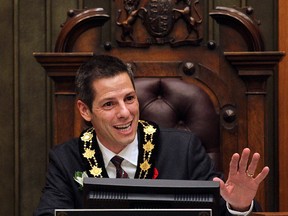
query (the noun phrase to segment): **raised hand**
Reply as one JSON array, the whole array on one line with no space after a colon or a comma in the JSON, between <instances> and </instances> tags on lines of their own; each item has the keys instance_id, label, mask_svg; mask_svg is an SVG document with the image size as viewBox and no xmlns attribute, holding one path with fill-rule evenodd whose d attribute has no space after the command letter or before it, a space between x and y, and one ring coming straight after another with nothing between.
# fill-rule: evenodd
<instances>
[{"instance_id":1,"label":"raised hand","mask_svg":"<svg viewBox=\"0 0 288 216\"><path fill-rule=\"evenodd\" d=\"M220 178L216 177L212 180L220 182L220 193L223 198L228 202L233 210L240 211L247 211L249 208L252 201L256 195L258 188L260 183L265 179L269 172L269 167L265 166L260 173L255 176L255 172L260 158L260 153L254 153L251 160L250 164L248 164L250 153L250 148L245 148L242 152L241 156L237 153L233 154L230 163L228 179L225 184Z\"/></svg>"}]
</instances>

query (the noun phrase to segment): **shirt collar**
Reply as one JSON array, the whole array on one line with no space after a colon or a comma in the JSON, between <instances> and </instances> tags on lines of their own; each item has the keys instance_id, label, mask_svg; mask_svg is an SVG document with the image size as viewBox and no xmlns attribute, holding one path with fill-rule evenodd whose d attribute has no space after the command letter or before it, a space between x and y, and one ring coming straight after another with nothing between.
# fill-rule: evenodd
<instances>
[{"instance_id":1,"label":"shirt collar","mask_svg":"<svg viewBox=\"0 0 288 216\"><path fill-rule=\"evenodd\" d=\"M118 154L117 155L121 156L125 160L129 162L135 166L137 166L138 158L138 137L136 132L136 134L135 139L129 144ZM105 167L106 169L110 161L116 154L105 147L100 141L97 136L96 136L99 147L102 153L103 158Z\"/></svg>"}]
</instances>

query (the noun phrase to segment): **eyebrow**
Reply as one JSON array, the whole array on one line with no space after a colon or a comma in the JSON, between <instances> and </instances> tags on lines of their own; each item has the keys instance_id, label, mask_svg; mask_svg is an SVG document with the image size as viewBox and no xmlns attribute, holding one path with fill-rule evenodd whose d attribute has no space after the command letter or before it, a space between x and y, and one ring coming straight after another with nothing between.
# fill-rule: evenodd
<instances>
[{"instance_id":1,"label":"eyebrow","mask_svg":"<svg viewBox=\"0 0 288 216\"><path fill-rule=\"evenodd\" d=\"M111 100L115 100L115 97L106 97L108 98L104 98L99 101L101 102L110 101ZM124 98L128 96L133 95L137 96L137 94L135 90L132 91L124 95Z\"/></svg>"}]
</instances>

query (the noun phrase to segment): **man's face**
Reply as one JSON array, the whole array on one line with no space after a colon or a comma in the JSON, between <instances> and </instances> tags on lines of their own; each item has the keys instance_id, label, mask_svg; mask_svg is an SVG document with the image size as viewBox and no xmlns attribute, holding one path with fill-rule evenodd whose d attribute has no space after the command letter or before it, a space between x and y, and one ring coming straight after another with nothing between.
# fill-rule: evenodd
<instances>
[{"instance_id":1,"label":"man's face","mask_svg":"<svg viewBox=\"0 0 288 216\"><path fill-rule=\"evenodd\" d=\"M114 77L101 79L93 81L93 88L96 94L92 106L92 110L86 110L87 114L83 116L85 120L90 121L95 129L97 136L103 145L115 153L119 153L122 149L133 141L136 135L139 117L139 105L137 97L131 81L127 73L122 73Z\"/></svg>"}]
</instances>

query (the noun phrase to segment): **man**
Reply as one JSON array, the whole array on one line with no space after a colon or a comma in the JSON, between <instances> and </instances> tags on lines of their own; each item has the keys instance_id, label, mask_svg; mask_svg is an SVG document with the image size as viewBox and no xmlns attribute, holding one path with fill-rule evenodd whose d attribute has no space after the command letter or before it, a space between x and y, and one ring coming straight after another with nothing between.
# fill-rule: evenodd
<instances>
[{"instance_id":1,"label":"man","mask_svg":"<svg viewBox=\"0 0 288 216\"><path fill-rule=\"evenodd\" d=\"M240 155L236 153L231 157L229 177L225 183L221 178L221 174L215 171L212 161L205 151L198 138L192 133L170 129L159 128L155 123L139 120L139 106L132 75L124 63L115 57L100 55L93 58L79 68L76 79L77 105L81 115L86 121L93 125L83 132L78 139L74 139L64 144L58 146L50 152L50 163L48 168L47 181L38 207L35 212L35 216L42 215L53 215L54 209L77 208L83 208L82 192L79 188L80 179L75 180L74 175L85 174L91 177L115 178L117 174L131 178L177 179L194 180L212 180L220 182L220 193L225 201L221 208L221 215L235 214L240 215L246 215L252 211L255 206L253 201L259 185L268 174L269 168L265 166L255 178L253 177L260 157L258 153L253 154L250 165L248 162L250 151L247 147ZM124 159L121 165L123 172L116 174L116 168L112 159L116 154Z\"/></svg>"}]
</instances>

